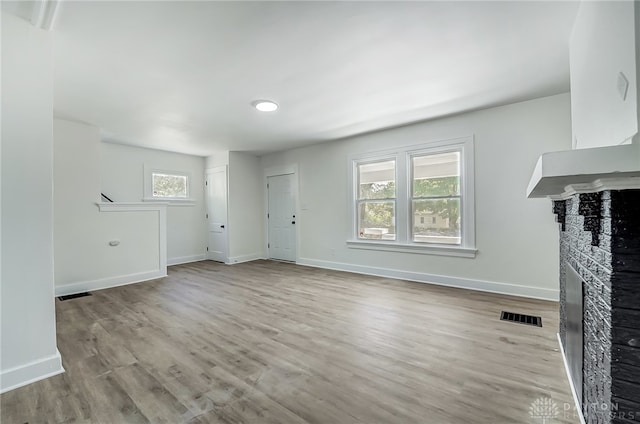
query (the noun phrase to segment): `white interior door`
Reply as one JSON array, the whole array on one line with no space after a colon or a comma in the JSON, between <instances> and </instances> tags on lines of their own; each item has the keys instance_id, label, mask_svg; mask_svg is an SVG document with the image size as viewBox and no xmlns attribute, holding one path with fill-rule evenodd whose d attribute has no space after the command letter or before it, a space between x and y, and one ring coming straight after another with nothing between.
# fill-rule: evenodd
<instances>
[{"instance_id":1,"label":"white interior door","mask_svg":"<svg viewBox=\"0 0 640 424\"><path fill-rule=\"evenodd\" d=\"M206 170L206 187L208 235L208 259L221 262L226 262L228 258L227 247L227 205L228 199L227 186L227 166L222 166Z\"/></svg>"},{"instance_id":2,"label":"white interior door","mask_svg":"<svg viewBox=\"0 0 640 424\"><path fill-rule=\"evenodd\" d=\"M268 213L269 257L273 259L292 261L296 261L296 195L294 191L294 174L289 174L285 175L273 176L267 178L268 185L267 187L268 193Z\"/></svg>"}]
</instances>

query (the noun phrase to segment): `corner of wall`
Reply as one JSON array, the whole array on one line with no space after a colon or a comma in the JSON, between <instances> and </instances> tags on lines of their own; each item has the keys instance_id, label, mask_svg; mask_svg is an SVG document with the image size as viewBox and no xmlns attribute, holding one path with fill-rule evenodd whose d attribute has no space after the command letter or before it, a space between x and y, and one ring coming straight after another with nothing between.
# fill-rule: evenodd
<instances>
[{"instance_id":1,"label":"corner of wall","mask_svg":"<svg viewBox=\"0 0 640 424\"><path fill-rule=\"evenodd\" d=\"M63 367L60 353L56 350L55 354L23 365L4 370L0 374L0 393L4 393L30 384L65 372Z\"/></svg>"},{"instance_id":2,"label":"corner of wall","mask_svg":"<svg viewBox=\"0 0 640 424\"><path fill-rule=\"evenodd\" d=\"M27 22L7 13L1 13L2 69L2 108L2 162L1 166L2 194L2 276L1 316L2 327L0 391L4 392L62 372L61 360L56 348L53 260L53 192L51 183L53 175L53 87L52 34L34 27Z\"/></svg>"}]
</instances>

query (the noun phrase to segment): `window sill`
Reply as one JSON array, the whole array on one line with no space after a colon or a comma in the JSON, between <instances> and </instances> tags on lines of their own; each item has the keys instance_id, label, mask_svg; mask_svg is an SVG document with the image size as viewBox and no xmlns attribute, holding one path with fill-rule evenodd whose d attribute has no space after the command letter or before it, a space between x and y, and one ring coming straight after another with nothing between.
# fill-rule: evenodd
<instances>
[{"instance_id":1,"label":"window sill","mask_svg":"<svg viewBox=\"0 0 640 424\"><path fill-rule=\"evenodd\" d=\"M168 204L170 206L195 206L196 202L195 199L189 198L177 199L179 198L152 198L146 197L141 200L144 202L148 202L153 203L155 202Z\"/></svg>"},{"instance_id":2,"label":"window sill","mask_svg":"<svg viewBox=\"0 0 640 424\"><path fill-rule=\"evenodd\" d=\"M431 255L447 256L469 258L475 258L478 249L456 246L434 245L402 244L394 242L369 241L357 240L348 240L346 243L348 248L368 250L373 250L394 252Z\"/></svg>"}]
</instances>

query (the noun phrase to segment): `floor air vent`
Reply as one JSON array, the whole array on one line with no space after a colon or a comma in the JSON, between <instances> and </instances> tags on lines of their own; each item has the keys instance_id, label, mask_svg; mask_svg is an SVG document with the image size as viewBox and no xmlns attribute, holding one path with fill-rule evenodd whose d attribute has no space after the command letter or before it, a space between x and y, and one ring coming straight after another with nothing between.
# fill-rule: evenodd
<instances>
[{"instance_id":1,"label":"floor air vent","mask_svg":"<svg viewBox=\"0 0 640 424\"><path fill-rule=\"evenodd\" d=\"M82 297L91 296L92 294L88 292L81 292L83 293L79 293L68 295L60 296L57 298L61 301L64 301Z\"/></svg>"},{"instance_id":2,"label":"floor air vent","mask_svg":"<svg viewBox=\"0 0 640 424\"><path fill-rule=\"evenodd\" d=\"M509 321L522 324L535 326L542 327L542 317L527 315L503 311L502 310L500 319L504 321Z\"/></svg>"}]
</instances>

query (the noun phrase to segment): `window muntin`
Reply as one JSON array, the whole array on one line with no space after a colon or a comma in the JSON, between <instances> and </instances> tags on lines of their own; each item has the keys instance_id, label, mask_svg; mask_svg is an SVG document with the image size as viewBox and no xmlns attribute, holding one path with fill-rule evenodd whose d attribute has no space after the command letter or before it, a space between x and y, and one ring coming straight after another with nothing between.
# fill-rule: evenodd
<instances>
[{"instance_id":1,"label":"window muntin","mask_svg":"<svg viewBox=\"0 0 640 424\"><path fill-rule=\"evenodd\" d=\"M412 241L418 243L429 243L461 245L461 206L462 200L460 183L461 179L461 150L440 153L426 153L411 155L411 196L410 196L412 223L410 236Z\"/></svg>"},{"instance_id":2,"label":"window muntin","mask_svg":"<svg viewBox=\"0 0 640 424\"><path fill-rule=\"evenodd\" d=\"M357 180L357 213L358 239L396 240L396 163L395 159L356 164Z\"/></svg>"},{"instance_id":3,"label":"window muntin","mask_svg":"<svg viewBox=\"0 0 640 424\"><path fill-rule=\"evenodd\" d=\"M152 190L152 197L156 198L169 199L171 198L184 199L188 198L188 178L186 175L165 173L163 172L152 172L151 178Z\"/></svg>"}]
</instances>

